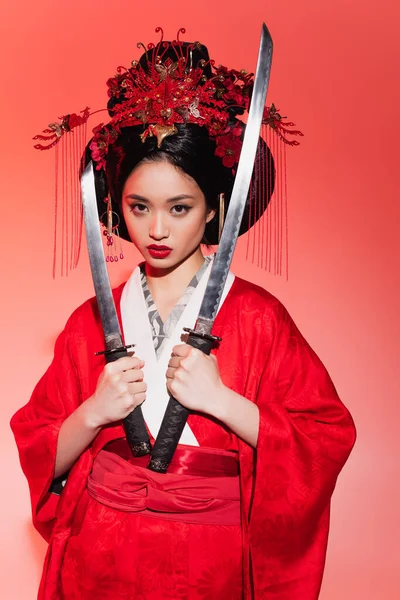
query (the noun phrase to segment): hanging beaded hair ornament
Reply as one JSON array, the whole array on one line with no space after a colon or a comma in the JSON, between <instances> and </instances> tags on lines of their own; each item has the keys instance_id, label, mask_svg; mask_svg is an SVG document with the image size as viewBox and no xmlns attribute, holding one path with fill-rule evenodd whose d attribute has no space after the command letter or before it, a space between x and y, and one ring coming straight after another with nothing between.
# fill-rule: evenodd
<instances>
[{"instance_id":1,"label":"hanging beaded hair ornament","mask_svg":"<svg viewBox=\"0 0 400 600\"><path fill-rule=\"evenodd\" d=\"M155 32L162 34L158 44L136 44L146 52L140 61L133 60L130 68L118 67L116 75L107 81L109 101L108 108L111 119L107 124L101 123L93 129L93 136L89 146L97 170L106 168L108 150L117 140L123 128L140 125L144 128L140 137L143 143L148 136L156 136L158 149L165 138L177 132L176 124L193 123L207 128L210 137L215 139L216 145L215 154L221 159L224 166L234 172L240 157L244 124L235 117L248 111L254 82L254 74L227 68L207 58L194 63L193 54L197 51L208 52L199 42L185 43L180 40L180 34L186 33L183 28L178 31L177 39L171 42L163 41L163 31L159 26ZM86 125L89 117L95 113L86 108L79 115L71 114L60 117L60 123L52 123L40 134L33 138L41 142L35 145L35 149L44 150L56 147L56 219L53 276L56 270L56 244L57 233L62 235L61 275L77 265L79 256L82 222L78 170L72 165L78 165L86 144ZM300 131L290 129L295 124L284 120L273 104L264 110L262 135L273 152L275 163L282 162L285 169L285 145L299 145L296 139L288 139L287 135L302 136ZM283 228L285 184L279 176L274 192L278 199L281 223L275 224L279 231ZM117 234L118 223L112 224L113 213L108 202L106 233L108 247L114 244L113 233ZM279 272L282 267L277 264L272 271ZM253 255L254 260L256 238L254 238ZM75 133L71 137L65 133ZM281 145L278 151L277 142Z\"/></svg>"},{"instance_id":2,"label":"hanging beaded hair ornament","mask_svg":"<svg viewBox=\"0 0 400 600\"><path fill-rule=\"evenodd\" d=\"M119 236L119 232L120 218L118 214L112 210L112 203L110 195L108 195L107 202L107 209L100 217L100 221L104 227L103 235L106 237L106 245L107 251L106 258L106 262L118 262L119 259L123 259L124 257L121 240ZM119 250L117 247L117 243L114 236L117 236L119 243ZM103 222L106 218L106 223Z\"/></svg>"}]
</instances>

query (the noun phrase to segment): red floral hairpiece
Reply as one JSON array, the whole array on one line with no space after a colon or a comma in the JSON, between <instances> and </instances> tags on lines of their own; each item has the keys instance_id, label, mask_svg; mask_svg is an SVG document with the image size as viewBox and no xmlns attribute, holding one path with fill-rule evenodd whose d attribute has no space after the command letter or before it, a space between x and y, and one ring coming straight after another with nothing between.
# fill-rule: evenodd
<instances>
[{"instance_id":1,"label":"red floral hairpiece","mask_svg":"<svg viewBox=\"0 0 400 600\"><path fill-rule=\"evenodd\" d=\"M180 29L176 40L170 43L163 41L163 30L158 27L155 32L161 32L161 39L156 46L151 43L144 47L148 60L145 70L137 60L133 61L130 68L118 67L116 75L107 81L109 99L116 101L111 119L107 124L102 123L94 128L90 148L97 170L105 167L109 147L117 140L123 128L138 125L143 125L142 141L151 136L156 136L159 148L165 138L177 132L176 124L194 123L207 128L210 136L215 137L216 145L216 154L227 168L233 168L238 164L242 143L243 124L233 116L248 110L254 83L254 74L227 68L221 65L216 68L213 60L200 60L197 65L193 65L193 52L200 47L199 42L184 45L179 39L179 33L185 33L185 29ZM43 133L48 135L37 135L34 139L49 141L49 145L37 144L35 148L43 150L53 147L65 133L86 122L91 114L87 107L80 115L72 114L63 116L60 123L52 123ZM263 123L271 127L283 142L290 145L298 145L298 140L288 140L287 135L302 136L300 131L289 129L295 124L284 121L273 104L265 109ZM170 47L175 51L176 60L163 56ZM204 70L208 65L211 76L207 77ZM153 51L150 59L147 54L149 50Z\"/></svg>"}]
</instances>

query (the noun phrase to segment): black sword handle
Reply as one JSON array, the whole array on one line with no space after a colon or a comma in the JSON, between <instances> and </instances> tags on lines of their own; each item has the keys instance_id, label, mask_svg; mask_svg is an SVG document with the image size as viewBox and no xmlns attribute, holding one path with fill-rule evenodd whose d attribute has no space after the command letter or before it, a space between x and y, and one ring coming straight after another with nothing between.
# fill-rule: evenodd
<instances>
[{"instance_id":1,"label":"black sword handle","mask_svg":"<svg viewBox=\"0 0 400 600\"><path fill-rule=\"evenodd\" d=\"M128 443L134 456L137 457L150 454L151 450L151 445L144 419L141 406L137 406L123 421L123 425ZM107 350L102 352L105 356L107 363L116 361L118 359L128 355L127 346L108 351Z\"/></svg>"},{"instance_id":2,"label":"black sword handle","mask_svg":"<svg viewBox=\"0 0 400 600\"><path fill-rule=\"evenodd\" d=\"M190 411L179 403L173 396L170 396L166 411L158 433L149 464L147 468L153 471L161 473L166 473L178 444ZM200 350L205 354L209 355L212 349L220 339L211 335L198 333L192 330L184 329L190 333L187 343L191 346Z\"/></svg>"}]
</instances>

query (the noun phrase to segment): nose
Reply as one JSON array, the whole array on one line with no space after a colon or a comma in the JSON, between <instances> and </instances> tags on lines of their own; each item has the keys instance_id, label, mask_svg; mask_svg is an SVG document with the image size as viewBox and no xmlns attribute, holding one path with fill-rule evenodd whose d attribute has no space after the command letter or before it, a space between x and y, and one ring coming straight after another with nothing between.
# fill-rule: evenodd
<instances>
[{"instance_id":1,"label":"nose","mask_svg":"<svg viewBox=\"0 0 400 600\"><path fill-rule=\"evenodd\" d=\"M161 211L156 211L153 216L150 226L149 235L152 239L157 240L161 240L167 238L169 235L169 229L164 216Z\"/></svg>"}]
</instances>

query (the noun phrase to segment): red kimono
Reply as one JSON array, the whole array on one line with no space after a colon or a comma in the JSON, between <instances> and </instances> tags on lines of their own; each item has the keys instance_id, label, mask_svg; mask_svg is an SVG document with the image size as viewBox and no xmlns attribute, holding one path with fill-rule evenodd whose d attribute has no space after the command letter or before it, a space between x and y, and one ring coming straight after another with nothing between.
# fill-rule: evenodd
<instances>
[{"instance_id":1,"label":"red kimono","mask_svg":"<svg viewBox=\"0 0 400 600\"><path fill-rule=\"evenodd\" d=\"M36 387L29 403L17 412L11 423L19 449L21 464L30 486L34 526L49 543L39 594L40 600L76 599L91 600L219 599L236 600L314 600L318 598L324 566L329 525L330 500L337 478L355 441L355 429L350 415L339 399L327 372L278 300L261 288L236 278L217 317L213 332L223 340L215 351L223 383L259 406L260 426L256 451L206 415L192 414L189 423L201 448L238 451L240 463L240 496L241 526L206 525L146 517L100 504L88 494L88 481L95 459L107 443L124 436L121 425L105 427L72 468L60 497L48 492L53 479L58 433L65 418L94 392L105 359L94 355L104 344L95 299L89 300L74 312L56 343L54 361ZM118 308L123 285L113 293Z\"/></svg>"}]
</instances>

